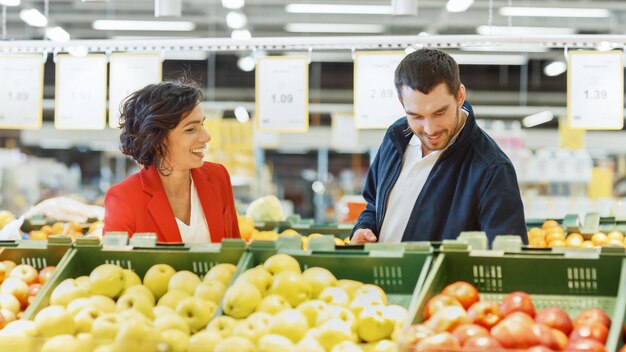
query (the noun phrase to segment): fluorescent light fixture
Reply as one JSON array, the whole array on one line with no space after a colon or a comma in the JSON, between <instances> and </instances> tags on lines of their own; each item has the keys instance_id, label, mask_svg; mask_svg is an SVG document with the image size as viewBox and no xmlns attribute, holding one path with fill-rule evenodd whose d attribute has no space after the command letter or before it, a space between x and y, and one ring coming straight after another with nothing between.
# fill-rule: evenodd
<instances>
[{"instance_id":1,"label":"fluorescent light fixture","mask_svg":"<svg viewBox=\"0 0 626 352\"><path fill-rule=\"evenodd\" d=\"M19 6L20 4L20 0L0 0L0 5L6 6L8 7Z\"/></svg>"},{"instance_id":2,"label":"fluorescent light fixture","mask_svg":"<svg viewBox=\"0 0 626 352\"><path fill-rule=\"evenodd\" d=\"M465 51L493 52L519 52L523 53L532 52L547 52L550 50L548 47L544 47L536 45L520 44L515 45L495 45L465 46L460 48L460 50Z\"/></svg>"},{"instance_id":3,"label":"fluorescent light fixture","mask_svg":"<svg viewBox=\"0 0 626 352\"><path fill-rule=\"evenodd\" d=\"M222 5L224 8L231 9L240 9L244 6L245 2L244 0L221 0Z\"/></svg>"},{"instance_id":4,"label":"fluorescent light fixture","mask_svg":"<svg viewBox=\"0 0 626 352\"><path fill-rule=\"evenodd\" d=\"M392 7L384 5L355 5L333 4L306 4L289 4L285 6L285 11L289 13L339 14L392 14Z\"/></svg>"},{"instance_id":5,"label":"fluorescent light fixture","mask_svg":"<svg viewBox=\"0 0 626 352\"><path fill-rule=\"evenodd\" d=\"M241 106L237 106L236 108L235 106L234 113L236 118L239 122L244 123L248 122L250 118L249 115L249 114L245 108L246 107Z\"/></svg>"},{"instance_id":6,"label":"fluorescent light fixture","mask_svg":"<svg viewBox=\"0 0 626 352\"><path fill-rule=\"evenodd\" d=\"M246 40L251 39L251 34L249 30L245 29L236 29L231 32L231 39L238 40Z\"/></svg>"},{"instance_id":7,"label":"fluorescent light fixture","mask_svg":"<svg viewBox=\"0 0 626 352\"><path fill-rule=\"evenodd\" d=\"M155 17L180 17L182 13L182 0L155 0Z\"/></svg>"},{"instance_id":8,"label":"fluorescent light fixture","mask_svg":"<svg viewBox=\"0 0 626 352\"><path fill-rule=\"evenodd\" d=\"M195 23L187 21L146 21L124 20L97 20L92 23L92 27L97 30L115 30L138 31L191 31L195 29Z\"/></svg>"},{"instance_id":9,"label":"fluorescent light fixture","mask_svg":"<svg viewBox=\"0 0 626 352\"><path fill-rule=\"evenodd\" d=\"M463 12L465 11L473 4L474 0L449 0L446 5L446 8L448 12Z\"/></svg>"},{"instance_id":10,"label":"fluorescent light fixture","mask_svg":"<svg viewBox=\"0 0 626 352\"><path fill-rule=\"evenodd\" d=\"M29 9L22 9L19 13L19 18L26 23L31 26L36 27L45 27L48 22L47 18L39 11L36 9L33 8Z\"/></svg>"},{"instance_id":11,"label":"fluorescent light fixture","mask_svg":"<svg viewBox=\"0 0 626 352\"><path fill-rule=\"evenodd\" d=\"M58 26L50 28L49 27L46 31L45 36L49 39L55 42L66 42L70 40L70 34L62 28Z\"/></svg>"},{"instance_id":12,"label":"fluorescent light fixture","mask_svg":"<svg viewBox=\"0 0 626 352\"><path fill-rule=\"evenodd\" d=\"M320 33L383 33L385 29L384 25L376 24L364 24L318 23L289 23L285 25L285 30L288 32Z\"/></svg>"},{"instance_id":13,"label":"fluorescent light fixture","mask_svg":"<svg viewBox=\"0 0 626 352\"><path fill-rule=\"evenodd\" d=\"M575 29L562 27L534 27L512 26L513 27L505 26L495 26L481 25L483 26L478 26L476 30L478 34L485 35L513 35L517 36L524 35L546 35L550 34L555 35L575 34Z\"/></svg>"},{"instance_id":14,"label":"fluorescent light fixture","mask_svg":"<svg viewBox=\"0 0 626 352\"><path fill-rule=\"evenodd\" d=\"M242 12L230 11L226 16L226 22L228 27L232 29L240 29L246 26L247 22L247 18L245 14L241 13Z\"/></svg>"},{"instance_id":15,"label":"fluorescent light fixture","mask_svg":"<svg viewBox=\"0 0 626 352\"><path fill-rule=\"evenodd\" d=\"M500 55L464 54L451 54L451 55L459 65L522 65L527 63L527 57L523 55L506 54Z\"/></svg>"},{"instance_id":16,"label":"fluorescent light fixture","mask_svg":"<svg viewBox=\"0 0 626 352\"><path fill-rule=\"evenodd\" d=\"M502 7L499 11L500 15L505 16L530 17L580 17L601 18L610 17L610 11L606 9L594 8L562 8L540 7Z\"/></svg>"},{"instance_id":17,"label":"fluorescent light fixture","mask_svg":"<svg viewBox=\"0 0 626 352\"><path fill-rule=\"evenodd\" d=\"M392 12L394 16L402 15L415 16L417 15L418 7L417 0L391 0L392 8Z\"/></svg>"},{"instance_id":18,"label":"fluorescent light fixture","mask_svg":"<svg viewBox=\"0 0 626 352\"><path fill-rule=\"evenodd\" d=\"M546 110L529 116L524 117L522 120L522 125L527 128L533 127L549 122L553 119L554 115L551 111Z\"/></svg>"},{"instance_id":19,"label":"fluorescent light fixture","mask_svg":"<svg viewBox=\"0 0 626 352\"><path fill-rule=\"evenodd\" d=\"M82 57L86 56L89 52L88 47L84 46L73 46L68 48L68 53L73 56L78 57Z\"/></svg>"},{"instance_id":20,"label":"fluorescent light fixture","mask_svg":"<svg viewBox=\"0 0 626 352\"><path fill-rule=\"evenodd\" d=\"M238 59L237 64L237 65L242 71L249 72L255 69L256 61L252 56L246 56Z\"/></svg>"},{"instance_id":21,"label":"fluorescent light fixture","mask_svg":"<svg viewBox=\"0 0 626 352\"><path fill-rule=\"evenodd\" d=\"M557 76L563 73L567 70L567 65L565 62L561 61L553 61L545 66L543 70L544 74L551 77Z\"/></svg>"}]
</instances>

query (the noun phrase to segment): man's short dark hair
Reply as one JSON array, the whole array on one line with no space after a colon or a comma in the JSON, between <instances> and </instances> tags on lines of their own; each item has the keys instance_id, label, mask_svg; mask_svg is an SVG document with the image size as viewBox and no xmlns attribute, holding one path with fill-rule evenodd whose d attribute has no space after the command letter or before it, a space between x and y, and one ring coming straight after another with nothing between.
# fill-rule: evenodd
<instances>
[{"instance_id":1,"label":"man's short dark hair","mask_svg":"<svg viewBox=\"0 0 626 352\"><path fill-rule=\"evenodd\" d=\"M409 87L422 93L427 94L439 84L444 83L447 87L450 94L452 94L457 99L461 82L460 83L459 69L458 65L451 56L441 50L425 48L416 51L406 56L400 63L396 69L395 74L395 86L399 96L401 99L401 90L403 86Z\"/></svg>"},{"instance_id":2,"label":"man's short dark hair","mask_svg":"<svg viewBox=\"0 0 626 352\"><path fill-rule=\"evenodd\" d=\"M120 127L122 131L120 138L122 153L131 157L138 163L147 168L155 164L161 173L169 168L159 163L166 157L167 151L164 142L170 131L174 129L185 116L192 111L202 98L202 93L195 83L186 80L177 82L169 81L149 85L132 93L126 97L120 106Z\"/></svg>"}]
</instances>

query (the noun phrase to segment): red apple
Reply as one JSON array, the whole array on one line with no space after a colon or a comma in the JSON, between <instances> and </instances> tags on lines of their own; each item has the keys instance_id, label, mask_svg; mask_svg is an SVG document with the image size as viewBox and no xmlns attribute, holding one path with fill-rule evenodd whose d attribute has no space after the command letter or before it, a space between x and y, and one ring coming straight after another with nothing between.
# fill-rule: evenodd
<instances>
[{"instance_id":1,"label":"red apple","mask_svg":"<svg viewBox=\"0 0 626 352\"><path fill-rule=\"evenodd\" d=\"M459 349L461 346L455 337L449 332L442 332L428 337L420 342L416 346L416 351L426 352L427 351L437 351L448 350L448 348L453 349L451 350Z\"/></svg>"},{"instance_id":2,"label":"red apple","mask_svg":"<svg viewBox=\"0 0 626 352\"><path fill-rule=\"evenodd\" d=\"M28 299L27 297L28 304L30 304L35 300L37 295L41 289L43 285L39 283L35 283L30 285L28 291Z\"/></svg>"},{"instance_id":3,"label":"red apple","mask_svg":"<svg viewBox=\"0 0 626 352\"><path fill-rule=\"evenodd\" d=\"M471 323L471 321L466 312L462 307L450 306L438 310L430 319L426 320L423 324L437 333L446 331L451 332L458 326Z\"/></svg>"},{"instance_id":4,"label":"red apple","mask_svg":"<svg viewBox=\"0 0 626 352\"><path fill-rule=\"evenodd\" d=\"M430 329L422 324L413 324L404 332L400 338L400 344L406 346L411 346L416 344L420 342L426 338L435 334L435 332Z\"/></svg>"},{"instance_id":5,"label":"red apple","mask_svg":"<svg viewBox=\"0 0 626 352\"><path fill-rule=\"evenodd\" d=\"M608 314L599 308L590 308L585 310L578 315L574 321L574 326L584 322L598 322L604 324L608 328L610 328L611 320Z\"/></svg>"},{"instance_id":6,"label":"red apple","mask_svg":"<svg viewBox=\"0 0 626 352\"><path fill-rule=\"evenodd\" d=\"M20 279L25 282L29 285L36 282L38 278L38 273L36 269L32 266L27 264L21 264L16 266L10 271L9 277L14 277Z\"/></svg>"},{"instance_id":7,"label":"red apple","mask_svg":"<svg viewBox=\"0 0 626 352\"><path fill-rule=\"evenodd\" d=\"M428 319L432 316L439 310L445 307L452 306L463 307L461 303L455 298L451 296L439 294L432 297L427 303L425 307L424 314L424 319Z\"/></svg>"},{"instance_id":8,"label":"red apple","mask_svg":"<svg viewBox=\"0 0 626 352\"><path fill-rule=\"evenodd\" d=\"M499 306L501 313L506 316L514 312L522 312L527 314L534 318L535 314L535 310L534 306L530 297L527 293L519 291L509 293L503 298Z\"/></svg>"},{"instance_id":9,"label":"red apple","mask_svg":"<svg viewBox=\"0 0 626 352\"><path fill-rule=\"evenodd\" d=\"M598 322L582 322L575 326L570 336L570 341L576 341L582 339L590 339L595 340L603 344L605 343L608 336L609 331L607 327L602 324Z\"/></svg>"},{"instance_id":10,"label":"red apple","mask_svg":"<svg viewBox=\"0 0 626 352\"><path fill-rule=\"evenodd\" d=\"M498 323L502 318L499 308L497 303L489 301L480 301L475 303L470 307L468 311L468 315L473 323L484 327L490 329Z\"/></svg>"},{"instance_id":11,"label":"red apple","mask_svg":"<svg viewBox=\"0 0 626 352\"><path fill-rule=\"evenodd\" d=\"M489 331L482 326L474 324L464 324L459 326L453 330L453 335L457 338L461 345L464 345L466 341L473 337L478 336L489 336Z\"/></svg>"},{"instance_id":12,"label":"red apple","mask_svg":"<svg viewBox=\"0 0 626 352\"><path fill-rule=\"evenodd\" d=\"M454 297L462 304L463 308L467 310L470 306L479 301L479 293L477 289L471 284L467 282L462 281L458 281L448 285L442 290L441 294L442 294Z\"/></svg>"},{"instance_id":13,"label":"red apple","mask_svg":"<svg viewBox=\"0 0 626 352\"><path fill-rule=\"evenodd\" d=\"M568 346L565 351L568 352L606 352L606 349L604 345L597 341L589 339L581 339L576 341L572 341Z\"/></svg>"},{"instance_id":14,"label":"red apple","mask_svg":"<svg viewBox=\"0 0 626 352\"><path fill-rule=\"evenodd\" d=\"M17 298L20 302L23 309L27 303L28 289L28 285L23 281L21 279L9 277L0 285L0 294L11 294Z\"/></svg>"},{"instance_id":15,"label":"red apple","mask_svg":"<svg viewBox=\"0 0 626 352\"><path fill-rule=\"evenodd\" d=\"M57 267L53 266L46 266L46 267L40 270L38 276L39 281L41 284L45 284L52 275Z\"/></svg>"},{"instance_id":16,"label":"red apple","mask_svg":"<svg viewBox=\"0 0 626 352\"><path fill-rule=\"evenodd\" d=\"M567 335L565 334L560 330L556 329L552 329L553 334L559 346L560 347L556 350L564 350L567 346L569 343L569 339Z\"/></svg>"},{"instance_id":17,"label":"red apple","mask_svg":"<svg viewBox=\"0 0 626 352\"><path fill-rule=\"evenodd\" d=\"M547 326L551 328L561 330L565 335L569 335L571 333L573 326L570 318L568 314L564 310L560 308L553 307L551 308L546 308L541 310L536 314L535 319L536 322Z\"/></svg>"},{"instance_id":18,"label":"red apple","mask_svg":"<svg viewBox=\"0 0 626 352\"><path fill-rule=\"evenodd\" d=\"M515 318L506 318L500 322L491 329L491 335L505 348L528 348L539 344L540 342L538 338L535 334L532 329L534 322L530 323L525 319L513 317Z\"/></svg>"},{"instance_id":19,"label":"red apple","mask_svg":"<svg viewBox=\"0 0 626 352\"><path fill-rule=\"evenodd\" d=\"M559 343L553 332L551 328L547 326L540 324L536 323L532 325L532 330L535 335L539 341L539 344L552 350L558 350L560 347Z\"/></svg>"},{"instance_id":20,"label":"red apple","mask_svg":"<svg viewBox=\"0 0 626 352\"><path fill-rule=\"evenodd\" d=\"M494 337L490 336L475 336L466 341L463 347L471 351L482 351L480 350L490 351L497 350L503 348L503 347Z\"/></svg>"}]
</instances>

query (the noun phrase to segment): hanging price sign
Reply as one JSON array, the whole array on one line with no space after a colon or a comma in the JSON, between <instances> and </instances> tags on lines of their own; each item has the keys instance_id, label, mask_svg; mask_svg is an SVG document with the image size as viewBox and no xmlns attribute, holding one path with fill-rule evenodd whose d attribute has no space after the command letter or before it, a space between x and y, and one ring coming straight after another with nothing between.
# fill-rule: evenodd
<instances>
[{"instance_id":1,"label":"hanging price sign","mask_svg":"<svg viewBox=\"0 0 626 352\"><path fill-rule=\"evenodd\" d=\"M619 130L623 128L624 110L623 70L624 72L623 53L621 50L608 52L590 51L570 51L568 57L568 69L567 112L569 126L574 129Z\"/></svg>"},{"instance_id":2,"label":"hanging price sign","mask_svg":"<svg viewBox=\"0 0 626 352\"><path fill-rule=\"evenodd\" d=\"M83 57L75 57L68 55L61 55L57 56L56 69L55 110L55 128L60 129L105 129L106 111L106 77L107 61L105 55L90 55Z\"/></svg>"},{"instance_id":3,"label":"hanging price sign","mask_svg":"<svg viewBox=\"0 0 626 352\"><path fill-rule=\"evenodd\" d=\"M0 129L25 129L40 128L42 123L43 87L43 78L44 66L41 55L2 55L0 59Z\"/></svg>"},{"instance_id":4,"label":"hanging price sign","mask_svg":"<svg viewBox=\"0 0 626 352\"><path fill-rule=\"evenodd\" d=\"M356 129L382 129L386 128L399 118L406 115L398 98L394 83L394 74L396 68L405 55L403 51L391 52L359 52L355 53L354 72L354 108Z\"/></svg>"},{"instance_id":5,"label":"hanging price sign","mask_svg":"<svg viewBox=\"0 0 626 352\"><path fill-rule=\"evenodd\" d=\"M308 104L308 62L306 57L294 56L286 56L282 57L263 57L258 60L256 68L256 115L257 127L258 131L303 132L308 130L309 121Z\"/></svg>"}]
</instances>

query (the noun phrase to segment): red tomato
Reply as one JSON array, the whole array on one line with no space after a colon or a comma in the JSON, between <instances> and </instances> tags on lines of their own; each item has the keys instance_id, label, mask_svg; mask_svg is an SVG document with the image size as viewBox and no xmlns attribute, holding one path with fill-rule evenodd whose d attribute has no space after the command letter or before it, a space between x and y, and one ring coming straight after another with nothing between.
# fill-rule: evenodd
<instances>
[{"instance_id":1,"label":"red tomato","mask_svg":"<svg viewBox=\"0 0 626 352\"><path fill-rule=\"evenodd\" d=\"M564 310L560 308L553 307L543 309L536 314L535 319L536 322L547 326L551 328L561 330L565 335L569 335L571 333L573 326L570 318L568 314Z\"/></svg>"},{"instance_id":2,"label":"red tomato","mask_svg":"<svg viewBox=\"0 0 626 352\"><path fill-rule=\"evenodd\" d=\"M579 314L574 321L574 326L584 322L598 322L604 325L608 328L610 328L611 322L609 315L599 308L589 308Z\"/></svg>"},{"instance_id":3,"label":"red tomato","mask_svg":"<svg viewBox=\"0 0 626 352\"><path fill-rule=\"evenodd\" d=\"M551 328L541 324L536 323L532 325L532 330L538 340L540 345L548 348L552 350L558 350L560 347L559 343L553 332Z\"/></svg>"},{"instance_id":4,"label":"red tomato","mask_svg":"<svg viewBox=\"0 0 626 352\"><path fill-rule=\"evenodd\" d=\"M500 311L497 303L488 301L480 301L473 304L468 310L468 315L474 324L480 325L488 329L490 329L498 323L502 319L502 315Z\"/></svg>"},{"instance_id":5,"label":"red tomato","mask_svg":"<svg viewBox=\"0 0 626 352\"><path fill-rule=\"evenodd\" d=\"M526 350L524 351L526 352L553 352L553 350L544 346L535 346L530 348Z\"/></svg>"},{"instance_id":6,"label":"red tomato","mask_svg":"<svg viewBox=\"0 0 626 352\"><path fill-rule=\"evenodd\" d=\"M418 343L426 338L435 334L431 329L427 327L422 324L414 324L409 327L402 335L400 338L400 344L408 346L410 345L414 345Z\"/></svg>"},{"instance_id":7,"label":"red tomato","mask_svg":"<svg viewBox=\"0 0 626 352\"><path fill-rule=\"evenodd\" d=\"M609 331L607 327L602 324L598 322L587 322L583 323L580 323L575 327L570 335L570 341L576 341L582 339L590 339L595 340L603 344L605 343L608 336Z\"/></svg>"},{"instance_id":8,"label":"red tomato","mask_svg":"<svg viewBox=\"0 0 626 352\"><path fill-rule=\"evenodd\" d=\"M483 350L488 351L492 351L495 349L500 349L504 347L492 336L475 336L466 341L463 347L472 351L479 351Z\"/></svg>"},{"instance_id":9,"label":"red tomato","mask_svg":"<svg viewBox=\"0 0 626 352\"><path fill-rule=\"evenodd\" d=\"M605 346L597 341L588 339L581 339L576 341L572 341L568 346L565 351L568 352L606 352Z\"/></svg>"},{"instance_id":10,"label":"red tomato","mask_svg":"<svg viewBox=\"0 0 626 352\"><path fill-rule=\"evenodd\" d=\"M503 315L506 316L514 312L522 312L527 314L534 318L535 314L535 310L534 306L530 297L527 293L519 291L515 291L517 292L512 292L505 296L502 300L499 307Z\"/></svg>"},{"instance_id":11,"label":"red tomato","mask_svg":"<svg viewBox=\"0 0 626 352\"><path fill-rule=\"evenodd\" d=\"M442 294L454 297L461 303L464 309L468 309L470 306L479 301L479 294L477 289L471 284L467 282L462 281L458 281L448 285L442 290Z\"/></svg>"},{"instance_id":12,"label":"red tomato","mask_svg":"<svg viewBox=\"0 0 626 352\"><path fill-rule=\"evenodd\" d=\"M620 348L619 352L626 352L626 345L624 345Z\"/></svg>"},{"instance_id":13,"label":"red tomato","mask_svg":"<svg viewBox=\"0 0 626 352\"><path fill-rule=\"evenodd\" d=\"M426 338L416 345L416 350L425 352L428 351L441 351L449 349L455 350L461 347L455 336L448 332L442 332Z\"/></svg>"},{"instance_id":14,"label":"red tomato","mask_svg":"<svg viewBox=\"0 0 626 352\"><path fill-rule=\"evenodd\" d=\"M457 327L453 330L453 335L457 338L461 345L464 345L466 341L473 337L478 336L489 336L489 331L485 328L479 325L473 324L464 324Z\"/></svg>"},{"instance_id":15,"label":"red tomato","mask_svg":"<svg viewBox=\"0 0 626 352\"><path fill-rule=\"evenodd\" d=\"M516 348L522 349L531 347L539 344L540 342L538 338L533 331L533 323L529 323L526 319L516 318L506 318L491 329L491 334L503 347L515 349Z\"/></svg>"},{"instance_id":16,"label":"red tomato","mask_svg":"<svg viewBox=\"0 0 626 352\"><path fill-rule=\"evenodd\" d=\"M564 350L567 346L569 344L569 340L568 336L561 331L562 330L552 329L553 335L554 335L559 346L560 347L556 350Z\"/></svg>"},{"instance_id":17,"label":"red tomato","mask_svg":"<svg viewBox=\"0 0 626 352\"><path fill-rule=\"evenodd\" d=\"M54 266L47 266L39 271L38 276L39 283L44 284L53 275L54 271L57 268Z\"/></svg>"},{"instance_id":18,"label":"red tomato","mask_svg":"<svg viewBox=\"0 0 626 352\"><path fill-rule=\"evenodd\" d=\"M462 307L448 306L439 310L429 319L423 323L423 324L437 333L446 331L451 332L458 326L471 323L466 311Z\"/></svg>"},{"instance_id":19,"label":"red tomato","mask_svg":"<svg viewBox=\"0 0 626 352\"><path fill-rule=\"evenodd\" d=\"M439 294L432 297L427 303L425 307L424 314L424 319L428 319L432 316L439 310L442 308L450 306L463 307L461 303L455 298L451 296Z\"/></svg>"}]
</instances>

